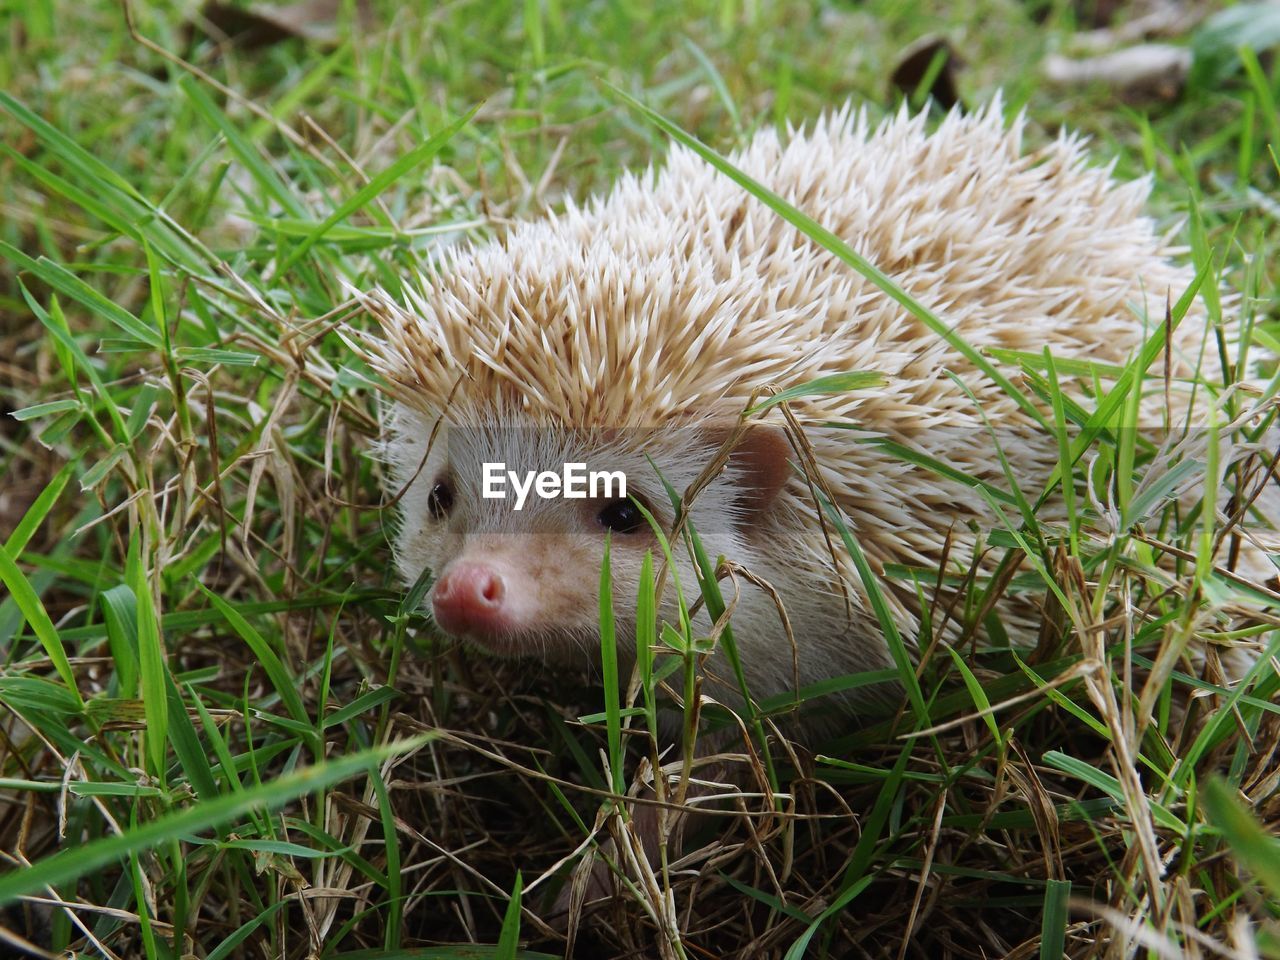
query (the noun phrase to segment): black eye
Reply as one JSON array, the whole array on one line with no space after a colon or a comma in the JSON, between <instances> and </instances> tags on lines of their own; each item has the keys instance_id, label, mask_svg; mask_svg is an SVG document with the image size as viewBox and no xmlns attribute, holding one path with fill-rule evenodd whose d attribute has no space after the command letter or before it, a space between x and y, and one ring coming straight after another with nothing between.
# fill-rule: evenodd
<instances>
[{"instance_id":1,"label":"black eye","mask_svg":"<svg viewBox=\"0 0 1280 960\"><path fill-rule=\"evenodd\" d=\"M437 520L443 519L452 507L454 500L453 488L447 480L436 481L429 494L428 501L428 508L432 517Z\"/></svg>"},{"instance_id":2,"label":"black eye","mask_svg":"<svg viewBox=\"0 0 1280 960\"><path fill-rule=\"evenodd\" d=\"M597 518L599 523L606 528L614 532L624 534L634 533L647 525L647 521L637 506L629 499L620 499L611 502L600 511Z\"/></svg>"}]
</instances>

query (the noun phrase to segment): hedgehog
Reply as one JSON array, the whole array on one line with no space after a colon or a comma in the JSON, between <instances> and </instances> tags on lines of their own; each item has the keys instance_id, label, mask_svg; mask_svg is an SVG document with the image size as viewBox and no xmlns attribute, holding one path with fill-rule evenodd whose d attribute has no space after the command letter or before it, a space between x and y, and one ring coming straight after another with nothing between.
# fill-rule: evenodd
<instances>
[{"instance_id":1,"label":"hedgehog","mask_svg":"<svg viewBox=\"0 0 1280 960\"><path fill-rule=\"evenodd\" d=\"M1100 372L1127 361L1165 321L1167 304L1192 286L1195 274L1145 209L1149 180L1119 181L1112 166L1092 165L1082 139L1067 132L1034 151L1023 149L1024 115L1007 120L998 100L973 113L951 112L931 128L926 114L901 111L877 123L848 105L785 135L765 128L729 158L732 164L832 231L950 327L948 338L687 148L674 147L661 168L622 176L608 194L513 227L499 239L450 249L400 300L376 289L360 298L382 329L361 345L392 396L384 448L399 509L394 558L406 585L433 576L426 602L440 630L498 654L580 664L599 658L599 575L608 540L619 637L632 636L634 598L644 555L659 546L651 522L670 533L678 518L667 488L686 492L683 510L709 555L735 563L733 626L749 695L764 699L839 676L890 669L895 661L857 567L829 519L838 510L872 570L902 638L917 643L929 596L932 630L955 637L964 630L949 583L990 574L1001 551L985 549L990 532L1010 522L985 490L1019 487L1034 500L1059 462L1049 404L1017 402L980 361L1018 380L1017 356L1053 354L1065 395L1089 407L1093 385L1077 360ZM1163 347L1167 377L1141 401L1140 424L1155 431L1195 415L1197 385L1222 378L1222 355L1207 342L1204 308L1194 303ZM626 496L594 488L577 497L491 497L485 485L495 464L515 478L557 471L567 463L626 478ZM1034 643L1044 615L1033 600L1010 594L997 609L1009 636ZM719 650L704 663L707 695L740 706L739 682ZM832 694L839 709L820 711L826 723L892 692L890 685ZM692 560L678 549L672 558L681 583L696 583ZM1046 524L1063 515L1052 499L1041 507ZM782 391L792 398L761 411L761 400ZM670 588L660 612L675 620ZM849 389L802 389L842 381Z\"/></svg>"}]
</instances>

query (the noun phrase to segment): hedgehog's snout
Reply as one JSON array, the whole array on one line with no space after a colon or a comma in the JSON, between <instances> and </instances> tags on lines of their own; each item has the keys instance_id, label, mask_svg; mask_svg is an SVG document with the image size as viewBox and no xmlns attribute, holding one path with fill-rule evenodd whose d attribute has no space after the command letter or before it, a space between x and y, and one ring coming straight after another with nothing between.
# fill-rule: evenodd
<instances>
[{"instance_id":1,"label":"hedgehog's snout","mask_svg":"<svg viewBox=\"0 0 1280 960\"><path fill-rule=\"evenodd\" d=\"M490 652L504 656L536 655L553 659L572 654L571 635L597 627L597 575L583 575L584 571L599 571L604 538L571 535L489 532L461 534L452 557L440 556L429 565L441 572L430 593L430 606L437 626L452 637L473 641Z\"/></svg>"},{"instance_id":2,"label":"hedgehog's snout","mask_svg":"<svg viewBox=\"0 0 1280 960\"><path fill-rule=\"evenodd\" d=\"M501 572L488 564L476 562L454 564L437 583L432 594L432 610L437 624L448 633L459 636L495 636L510 627L510 614L506 604L508 589Z\"/></svg>"}]
</instances>

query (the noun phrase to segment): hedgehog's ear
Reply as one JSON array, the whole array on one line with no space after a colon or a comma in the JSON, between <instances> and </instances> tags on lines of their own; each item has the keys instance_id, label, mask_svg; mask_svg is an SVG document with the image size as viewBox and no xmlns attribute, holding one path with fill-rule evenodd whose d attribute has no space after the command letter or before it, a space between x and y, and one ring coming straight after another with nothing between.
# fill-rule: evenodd
<instances>
[{"instance_id":1,"label":"hedgehog's ear","mask_svg":"<svg viewBox=\"0 0 1280 960\"><path fill-rule=\"evenodd\" d=\"M738 484L743 491L741 502L747 521L752 521L767 511L792 474L792 469L789 460L793 453L785 431L774 425L754 423L748 425L730 455L729 464L735 471Z\"/></svg>"}]
</instances>

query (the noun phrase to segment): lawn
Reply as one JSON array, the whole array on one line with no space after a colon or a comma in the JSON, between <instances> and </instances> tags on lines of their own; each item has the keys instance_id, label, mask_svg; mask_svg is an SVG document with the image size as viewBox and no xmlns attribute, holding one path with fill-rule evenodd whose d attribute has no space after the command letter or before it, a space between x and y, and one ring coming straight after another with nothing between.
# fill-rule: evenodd
<instances>
[{"instance_id":1,"label":"lawn","mask_svg":"<svg viewBox=\"0 0 1280 960\"><path fill-rule=\"evenodd\" d=\"M1231 516L1268 464L1223 470L1198 501L1151 501L1143 523L1109 527L1083 502L1067 526L992 534L1053 613L1034 649L1001 641L998 626L954 656L935 644L902 674L913 703L866 717L832 742L791 744L786 723L763 709L746 723L767 797L745 790L730 811L689 819L685 864L569 925L552 921L552 903L660 751L648 738L661 699L640 695L635 711L600 693L600 663L566 673L488 657L440 636L420 610L425 582L407 591L394 575L379 437L385 400L351 335L377 326L356 304L356 290L400 291L446 249L607 189L621 172L659 163L675 138L694 136L723 155L760 127L803 122L849 100L879 117L947 93L975 108L1002 91L1010 115L1024 109L1032 146L1077 129L1120 178L1151 177L1150 209L1203 277L1197 295L1213 325L1233 314L1260 416L1234 428L1265 446L1274 419L1280 314L1273 263L1280 243L1279 7L1256 4L1213 15L1191 3L1145 29L1190 57L1190 73L1140 90L1045 80L1046 59L1136 43L1125 29L1156 5L978 0L942 5L893 2L501 2L301 4L267 24L268 6L0 0L0 956L265 958L686 957L1280 957L1280 640L1277 584L1231 577ZM1096 431L1075 479L1131 495L1151 453L1124 429ZM1221 671L1214 644L1249 647L1253 665L1241 679ZM916 72L898 70L910 46L931 35L947 40ZM1116 383L1160 377L1154 354L1136 357ZM676 626L670 643L692 669L702 639ZM1151 670L1163 680L1150 698L1136 696ZM1053 400L1043 368L1023 372Z\"/></svg>"}]
</instances>

